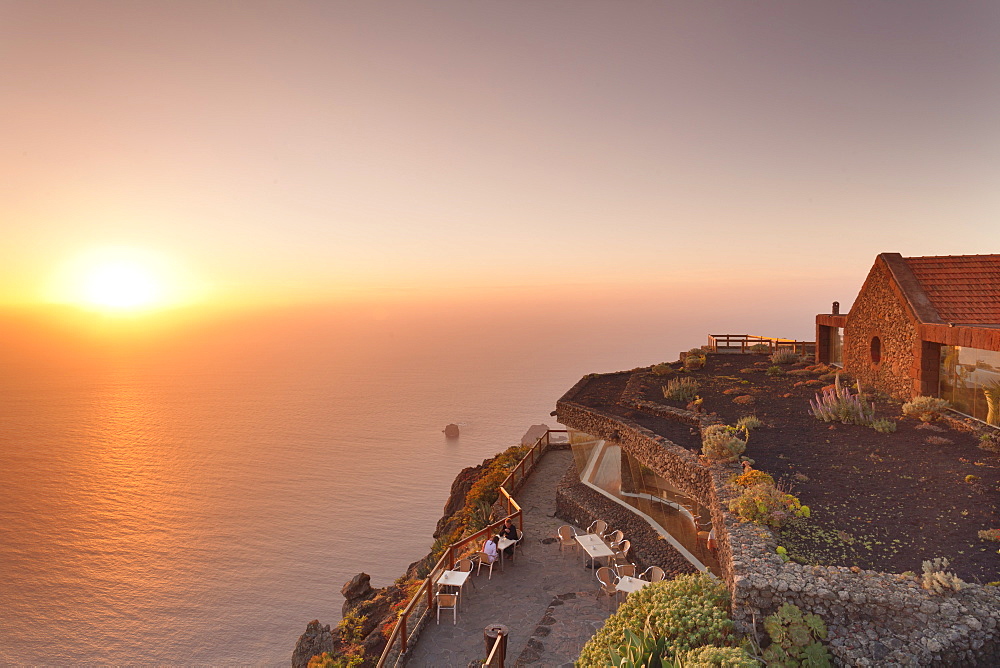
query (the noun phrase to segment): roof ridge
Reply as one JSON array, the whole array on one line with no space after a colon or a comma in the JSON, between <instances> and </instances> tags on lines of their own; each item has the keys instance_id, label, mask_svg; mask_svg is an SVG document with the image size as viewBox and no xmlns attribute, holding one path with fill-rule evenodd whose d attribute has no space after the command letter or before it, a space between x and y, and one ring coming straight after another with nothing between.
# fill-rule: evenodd
<instances>
[{"instance_id":1,"label":"roof ridge","mask_svg":"<svg viewBox=\"0 0 1000 668\"><path fill-rule=\"evenodd\" d=\"M922 256L914 256L904 257L903 259L908 261L911 260L939 259L944 258L1000 258L1000 254L962 254L958 255L944 255Z\"/></svg>"},{"instance_id":2,"label":"roof ridge","mask_svg":"<svg viewBox=\"0 0 1000 668\"><path fill-rule=\"evenodd\" d=\"M878 256L885 264L908 304L911 311L918 321L928 323L940 323L942 319L922 284L914 273L907 260L898 253L883 253Z\"/></svg>"}]
</instances>

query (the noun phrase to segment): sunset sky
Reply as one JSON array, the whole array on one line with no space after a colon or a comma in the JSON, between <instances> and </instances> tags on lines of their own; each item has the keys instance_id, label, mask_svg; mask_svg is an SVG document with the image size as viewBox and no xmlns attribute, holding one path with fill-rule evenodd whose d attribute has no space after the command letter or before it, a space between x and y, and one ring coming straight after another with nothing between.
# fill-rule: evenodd
<instances>
[{"instance_id":1,"label":"sunset sky","mask_svg":"<svg viewBox=\"0 0 1000 668\"><path fill-rule=\"evenodd\" d=\"M850 302L878 252L924 255L999 252L1000 243L1000 2L598 2L579 0L448 2L53 2L0 0L0 218L4 231L0 265L0 304L81 303L95 272L117 262L138 266L155 285L157 302L315 302L424 295L696 289L709 296L745 281L761 294L811 294Z\"/></svg>"}]
</instances>

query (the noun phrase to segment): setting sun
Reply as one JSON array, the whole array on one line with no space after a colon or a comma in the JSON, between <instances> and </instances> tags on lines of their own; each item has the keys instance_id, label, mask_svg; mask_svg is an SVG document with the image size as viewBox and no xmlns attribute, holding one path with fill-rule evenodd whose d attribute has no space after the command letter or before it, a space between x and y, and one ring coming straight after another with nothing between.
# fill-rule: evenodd
<instances>
[{"instance_id":1,"label":"setting sun","mask_svg":"<svg viewBox=\"0 0 1000 668\"><path fill-rule=\"evenodd\" d=\"M125 314L136 313L192 303L196 298L195 284L177 262L161 253L144 248L115 246L87 249L68 260L57 269L49 288L50 299L56 302L72 304L94 310Z\"/></svg>"},{"instance_id":2,"label":"setting sun","mask_svg":"<svg viewBox=\"0 0 1000 668\"><path fill-rule=\"evenodd\" d=\"M149 271L138 263L125 260L120 260L93 268L84 285L84 297L86 302L92 305L116 309L134 309L156 305L162 298L163 289Z\"/></svg>"}]
</instances>

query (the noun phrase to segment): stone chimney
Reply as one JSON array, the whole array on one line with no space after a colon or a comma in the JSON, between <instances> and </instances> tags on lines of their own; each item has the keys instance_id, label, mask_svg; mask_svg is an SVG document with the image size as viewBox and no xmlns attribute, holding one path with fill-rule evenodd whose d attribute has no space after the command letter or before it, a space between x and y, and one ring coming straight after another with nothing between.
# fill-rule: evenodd
<instances>
[{"instance_id":1,"label":"stone chimney","mask_svg":"<svg viewBox=\"0 0 1000 668\"><path fill-rule=\"evenodd\" d=\"M839 301L834 301L832 304L832 314L835 315L839 315L840 313L840 306Z\"/></svg>"}]
</instances>

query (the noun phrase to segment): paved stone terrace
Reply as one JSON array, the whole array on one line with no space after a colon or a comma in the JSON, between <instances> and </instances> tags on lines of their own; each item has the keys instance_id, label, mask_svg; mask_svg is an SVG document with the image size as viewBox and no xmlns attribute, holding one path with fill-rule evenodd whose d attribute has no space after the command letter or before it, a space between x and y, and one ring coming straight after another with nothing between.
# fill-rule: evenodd
<instances>
[{"instance_id":1,"label":"paved stone terrace","mask_svg":"<svg viewBox=\"0 0 1000 668\"><path fill-rule=\"evenodd\" d=\"M508 561L504 573L495 565L492 578L488 580L486 571L469 579L462 596L457 625L453 624L451 611L442 611L440 625L432 619L425 628L407 664L411 667L467 667L471 662L485 659L484 627L497 623L506 625L509 630L506 666L571 666L585 643L603 623L615 605L605 596L597 597L598 584L593 570L584 566L583 552L567 548L562 554L553 537L564 522L554 517L556 485L573 460L569 450L553 450L544 456L516 498L524 511L525 542L523 555L520 550L514 563Z\"/></svg>"}]
</instances>

